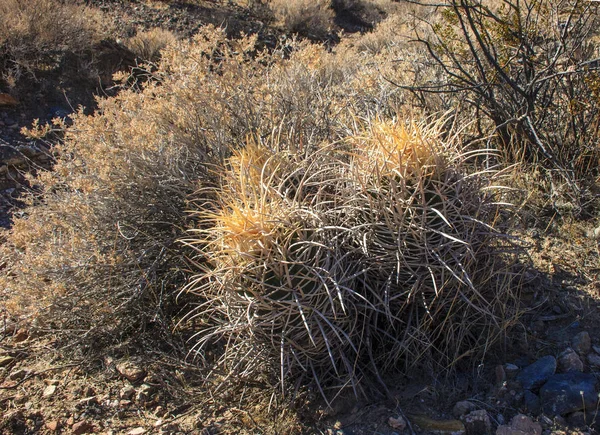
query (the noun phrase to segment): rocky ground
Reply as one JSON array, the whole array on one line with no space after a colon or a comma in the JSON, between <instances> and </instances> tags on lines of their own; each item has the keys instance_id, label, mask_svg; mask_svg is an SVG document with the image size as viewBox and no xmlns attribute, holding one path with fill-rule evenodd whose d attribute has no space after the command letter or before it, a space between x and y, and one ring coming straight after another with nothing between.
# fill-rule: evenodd
<instances>
[{"instance_id":1,"label":"rocky ground","mask_svg":"<svg viewBox=\"0 0 600 435\"><path fill-rule=\"evenodd\" d=\"M0 430L4 434L62 433L73 434L98 433L110 434L251 433L378 434L496 434L501 435L596 434L600 428L598 375L600 371L600 248L591 223L549 225L549 236L533 232L518 235L530 246L534 272L522 297L526 313L500 348L474 369L436 380L418 373L390 381L395 387L383 396L360 400L340 398L330 408L309 394L296 399L294 411L263 396L252 406L225 396L208 399L201 394L202 376L192 362L175 355L133 354L124 349L89 359L66 358L65 350L57 347L51 327L26 321L16 323L0 312ZM24 183L23 175L52 164L47 144L26 139L19 131L37 118L43 121L68 116L80 103L93 111L93 95L110 92L110 83L74 85L67 76L57 76L31 85L18 102L0 91L0 226L9 227L11 214L19 210L19 196ZM225 24L231 33L258 32L267 45L278 37L260 17L234 3L95 0L90 2L112 17L125 34L161 25L187 38L205 23Z\"/></svg>"}]
</instances>

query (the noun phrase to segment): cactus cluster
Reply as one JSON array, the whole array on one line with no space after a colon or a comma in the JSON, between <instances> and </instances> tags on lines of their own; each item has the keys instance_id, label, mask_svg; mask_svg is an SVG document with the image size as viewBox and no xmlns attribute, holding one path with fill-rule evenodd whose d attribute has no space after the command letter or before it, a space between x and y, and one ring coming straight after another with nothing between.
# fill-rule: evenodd
<instances>
[{"instance_id":1,"label":"cactus cluster","mask_svg":"<svg viewBox=\"0 0 600 435\"><path fill-rule=\"evenodd\" d=\"M466 356L480 352L511 318L505 259L497 252L502 237L493 227L500 208L483 189L489 182L489 174L482 172L468 176L464 164L467 159L454 136L442 134L441 122L432 125L375 120L340 142L324 145L308 155L279 143L254 141L235 153L223 170L221 185L211 191L210 211L202 216L203 227L193 230L187 242L197 247L202 269L186 289L204 300L194 314L208 325L198 333L197 351L214 342L225 343L219 362L225 371L250 378L262 369L277 374L280 384L305 376L311 377L326 397L326 387L352 385L358 393L366 379L381 379L381 373L425 363L447 368Z\"/></svg>"}]
</instances>

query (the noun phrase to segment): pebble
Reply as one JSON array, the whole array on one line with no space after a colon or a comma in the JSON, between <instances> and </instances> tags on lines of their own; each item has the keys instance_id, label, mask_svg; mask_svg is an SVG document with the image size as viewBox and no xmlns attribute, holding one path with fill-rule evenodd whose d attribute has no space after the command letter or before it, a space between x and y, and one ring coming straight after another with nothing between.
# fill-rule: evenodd
<instances>
[{"instance_id":1,"label":"pebble","mask_svg":"<svg viewBox=\"0 0 600 435\"><path fill-rule=\"evenodd\" d=\"M555 373L557 364L556 359L552 356L545 356L525 368L517 375L516 379L524 389L533 391L536 390L540 387Z\"/></svg>"},{"instance_id":2,"label":"pebble","mask_svg":"<svg viewBox=\"0 0 600 435\"><path fill-rule=\"evenodd\" d=\"M482 435L491 433L491 421L488 413L484 410L476 410L464 416L463 422L465 427L466 435Z\"/></svg>"},{"instance_id":3,"label":"pebble","mask_svg":"<svg viewBox=\"0 0 600 435\"><path fill-rule=\"evenodd\" d=\"M42 394L42 396L47 398L50 397L55 394L57 387L56 385L48 385L44 390Z\"/></svg>"},{"instance_id":4,"label":"pebble","mask_svg":"<svg viewBox=\"0 0 600 435\"><path fill-rule=\"evenodd\" d=\"M147 374L145 370L132 362L128 361L121 363L117 364L116 369L121 375L131 382L137 382L143 380Z\"/></svg>"},{"instance_id":5,"label":"pebble","mask_svg":"<svg viewBox=\"0 0 600 435\"><path fill-rule=\"evenodd\" d=\"M504 365L504 370L506 374L508 380L514 380L516 376L519 371L519 367L518 366L514 364L509 363Z\"/></svg>"},{"instance_id":6,"label":"pebble","mask_svg":"<svg viewBox=\"0 0 600 435\"><path fill-rule=\"evenodd\" d=\"M73 424L71 433L74 435L79 435L91 433L94 433L94 427L93 425L86 421L83 421Z\"/></svg>"},{"instance_id":7,"label":"pebble","mask_svg":"<svg viewBox=\"0 0 600 435\"><path fill-rule=\"evenodd\" d=\"M530 417L520 414L511 419L510 425L503 425L499 426L496 432L496 435L542 435L542 428L540 424L533 421Z\"/></svg>"},{"instance_id":8,"label":"pebble","mask_svg":"<svg viewBox=\"0 0 600 435\"><path fill-rule=\"evenodd\" d=\"M540 390L540 396L542 407L544 413L551 416L562 415L585 409L595 409L598 398L595 386L596 381L594 375L575 372L569 372L569 373L553 375L543 386Z\"/></svg>"},{"instance_id":9,"label":"pebble","mask_svg":"<svg viewBox=\"0 0 600 435\"><path fill-rule=\"evenodd\" d=\"M128 435L141 435L146 433L146 429L142 427L137 427L128 432Z\"/></svg>"},{"instance_id":10,"label":"pebble","mask_svg":"<svg viewBox=\"0 0 600 435\"><path fill-rule=\"evenodd\" d=\"M57 431L60 427L60 421L58 420L53 420L45 423L45 427L49 430L53 432Z\"/></svg>"},{"instance_id":11,"label":"pebble","mask_svg":"<svg viewBox=\"0 0 600 435\"><path fill-rule=\"evenodd\" d=\"M579 355L584 355L590 352L591 348L591 340L589 335L587 331L582 331L572 338L572 347Z\"/></svg>"},{"instance_id":12,"label":"pebble","mask_svg":"<svg viewBox=\"0 0 600 435\"><path fill-rule=\"evenodd\" d=\"M31 373L29 370L25 369L20 369L10 373L8 377L9 380L20 380L24 378Z\"/></svg>"},{"instance_id":13,"label":"pebble","mask_svg":"<svg viewBox=\"0 0 600 435\"><path fill-rule=\"evenodd\" d=\"M541 410L541 404L540 399L537 395L530 391L526 390L523 396L525 409L528 413L532 415L536 415L540 414Z\"/></svg>"},{"instance_id":14,"label":"pebble","mask_svg":"<svg viewBox=\"0 0 600 435\"><path fill-rule=\"evenodd\" d=\"M403 431L406 427L407 425L404 419L400 416L396 417L389 417L388 421L388 425L393 429L400 430L398 431Z\"/></svg>"},{"instance_id":15,"label":"pebble","mask_svg":"<svg viewBox=\"0 0 600 435\"><path fill-rule=\"evenodd\" d=\"M471 412L476 410L476 405L471 402L467 401L458 401L453 408L453 409L452 413L454 417L459 418Z\"/></svg>"},{"instance_id":16,"label":"pebble","mask_svg":"<svg viewBox=\"0 0 600 435\"><path fill-rule=\"evenodd\" d=\"M583 363L577 352L571 348L568 348L560 354L558 358L558 366L560 371L564 373L571 372L582 372L584 367Z\"/></svg>"},{"instance_id":17,"label":"pebble","mask_svg":"<svg viewBox=\"0 0 600 435\"><path fill-rule=\"evenodd\" d=\"M132 386L128 385L124 387L119 391L119 398L122 399L127 400L131 399L134 395L135 394L135 390Z\"/></svg>"},{"instance_id":18,"label":"pebble","mask_svg":"<svg viewBox=\"0 0 600 435\"><path fill-rule=\"evenodd\" d=\"M600 368L600 355L594 352L587 355L587 360L589 364L591 369L596 369Z\"/></svg>"}]
</instances>

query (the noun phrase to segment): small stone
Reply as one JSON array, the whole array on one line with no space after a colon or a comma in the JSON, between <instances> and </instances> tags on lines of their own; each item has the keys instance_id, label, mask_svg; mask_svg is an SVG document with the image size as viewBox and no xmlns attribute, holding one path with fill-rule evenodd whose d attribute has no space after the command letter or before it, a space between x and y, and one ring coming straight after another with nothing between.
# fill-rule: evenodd
<instances>
[{"instance_id":1,"label":"small stone","mask_svg":"<svg viewBox=\"0 0 600 435\"><path fill-rule=\"evenodd\" d=\"M44 390L42 394L43 397L48 398L55 394L57 387L56 385L48 385Z\"/></svg>"},{"instance_id":2,"label":"small stone","mask_svg":"<svg viewBox=\"0 0 600 435\"><path fill-rule=\"evenodd\" d=\"M51 431L53 431L53 432L58 430L60 426L60 421L58 420L53 420L45 423L46 428Z\"/></svg>"},{"instance_id":3,"label":"small stone","mask_svg":"<svg viewBox=\"0 0 600 435\"><path fill-rule=\"evenodd\" d=\"M538 415L541 411L541 404L540 399L537 395L530 391L526 390L523 395L525 410L530 414L534 415Z\"/></svg>"},{"instance_id":4,"label":"small stone","mask_svg":"<svg viewBox=\"0 0 600 435\"><path fill-rule=\"evenodd\" d=\"M478 410L470 413L465 416L463 420L465 429L467 435L482 435L491 433L491 421L488 413L484 410Z\"/></svg>"},{"instance_id":5,"label":"small stone","mask_svg":"<svg viewBox=\"0 0 600 435\"><path fill-rule=\"evenodd\" d=\"M533 421L531 418L521 414L519 414L512 419L510 425L506 426L499 426L496 432L496 435L542 435L542 428L540 424Z\"/></svg>"},{"instance_id":6,"label":"small stone","mask_svg":"<svg viewBox=\"0 0 600 435\"><path fill-rule=\"evenodd\" d=\"M72 426L74 425L75 421L74 417L73 416L69 416L66 422L67 426L71 427Z\"/></svg>"},{"instance_id":7,"label":"small stone","mask_svg":"<svg viewBox=\"0 0 600 435\"><path fill-rule=\"evenodd\" d=\"M390 417L388 420L388 425L392 428L397 430L402 431L406 428L407 425L404 419L400 416L396 417Z\"/></svg>"},{"instance_id":8,"label":"small stone","mask_svg":"<svg viewBox=\"0 0 600 435\"><path fill-rule=\"evenodd\" d=\"M497 385L501 385L507 380L507 376L504 367L501 365L497 365L495 369L496 383Z\"/></svg>"},{"instance_id":9,"label":"small stone","mask_svg":"<svg viewBox=\"0 0 600 435\"><path fill-rule=\"evenodd\" d=\"M471 412L476 410L476 405L471 402L467 401L460 401L455 404L452 413L454 417L459 418Z\"/></svg>"},{"instance_id":10,"label":"small stone","mask_svg":"<svg viewBox=\"0 0 600 435\"><path fill-rule=\"evenodd\" d=\"M30 371L26 369L20 369L10 373L8 377L9 380L19 380L23 379L28 375L30 374Z\"/></svg>"},{"instance_id":11,"label":"small stone","mask_svg":"<svg viewBox=\"0 0 600 435\"><path fill-rule=\"evenodd\" d=\"M591 349L591 340L589 335L587 331L582 331L575 336L572 340L572 347L578 354L582 355L586 355Z\"/></svg>"},{"instance_id":12,"label":"small stone","mask_svg":"<svg viewBox=\"0 0 600 435\"><path fill-rule=\"evenodd\" d=\"M0 367L5 367L11 364L14 360L15 359L11 356L2 356L4 357L0 357Z\"/></svg>"},{"instance_id":13,"label":"small stone","mask_svg":"<svg viewBox=\"0 0 600 435\"><path fill-rule=\"evenodd\" d=\"M540 387L555 373L557 364L556 359L552 356L545 356L525 368L517 375L516 379L524 389L533 391L538 389Z\"/></svg>"},{"instance_id":14,"label":"small stone","mask_svg":"<svg viewBox=\"0 0 600 435\"><path fill-rule=\"evenodd\" d=\"M93 425L86 421L80 421L82 422L75 423L72 427L72 434L75 435L80 435L85 434L94 433L95 429Z\"/></svg>"},{"instance_id":15,"label":"small stone","mask_svg":"<svg viewBox=\"0 0 600 435\"><path fill-rule=\"evenodd\" d=\"M77 406L80 407L87 407L92 406L98 404L98 401L96 396L92 396L90 397L86 397L78 401Z\"/></svg>"},{"instance_id":16,"label":"small stone","mask_svg":"<svg viewBox=\"0 0 600 435\"><path fill-rule=\"evenodd\" d=\"M121 375L131 382L135 383L142 380L147 375L146 371L137 365L129 361L117 364L116 369Z\"/></svg>"},{"instance_id":17,"label":"small stone","mask_svg":"<svg viewBox=\"0 0 600 435\"><path fill-rule=\"evenodd\" d=\"M584 367L583 363L577 352L575 352L572 348L568 348L560 354L558 358L558 366L560 371L564 373L573 372L582 372Z\"/></svg>"},{"instance_id":18,"label":"small stone","mask_svg":"<svg viewBox=\"0 0 600 435\"><path fill-rule=\"evenodd\" d=\"M142 427L137 427L128 432L128 435L141 435L146 433L146 429Z\"/></svg>"},{"instance_id":19,"label":"small stone","mask_svg":"<svg viewBox=\"0 0 600 435\"><path fill-rule=\"evenodd\" d=\"M599 369L600 367L600 355L594 352L595 353L589 353L587 356L587 360L591 369Z\"/></svg>"},{"instance_id":20,"label":"small stone","mask_svg":"<svg viewBox=\"0 0 600 435\"><path fill-rule=\"evenodd\" d=\"M540 397L543 410L545 414L553 416L559 415L563 415L585 409L595 409L598 398L595 386L596 380L593 375L576 372L569 372L569 373L553 375L540 390Z\"/></svg>"},{"instance_id":21,"label":"small stone","mask_svg":"<svg viewBox=\"0 0 600 435\"><path fill-rule=\"evenodd\" d=\"M127 400L131 399L134 395L135 394L135 390L132 386L128 385L124 387L119 391L119 398L126 400Z\"/></svg>"},{"instance_id":22,"label":"small stone","mask_svg":"<svg viewBox=\"0 0 600 435\"><path fill-rule=\"evenodd\" d=\"M506 374L508 380L514 380L516 376L519 371L519 367L514 364L508 363L504 365L504 370Z\"/></svg>"},{"instance_id":23,"label":"small stone","mask_svg":"<svg viewBox=\"0 0 600 435\"><path fill-rule=\"evenodd\" d=\"M555 423L553 423L552 419L551 419L545 415L542 414L539 420L543 429L547 429L551 427Z\"/></svg>"}]
</instances>

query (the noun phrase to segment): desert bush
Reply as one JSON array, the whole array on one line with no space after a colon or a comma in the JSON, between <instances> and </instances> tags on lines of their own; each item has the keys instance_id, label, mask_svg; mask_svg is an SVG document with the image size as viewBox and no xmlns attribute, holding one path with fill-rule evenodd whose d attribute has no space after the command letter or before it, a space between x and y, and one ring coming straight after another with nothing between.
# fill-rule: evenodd
<instances>
[{"instance_id":1,"label":"desert bush","mask_svg":"<svg viewBox=\"0 0 600 435\"><path fill-rule=\"evenodd\" d=\"M330 0L294 0L290 1L282 0L270 0L268 4L275 17L285 29L291 32L317 39L324 38L329 32L332 26L334 14L330 6Z\"/></svg>"},{"instance_id":2,"label":"desert bush","mask_svg":"<svg viewBox=\"0 0 600 435\"><path fill-rule=\"evenodd\" d=\"M502 234L492 228L498 218L499 209L488 190L489 180L484 172L468 176L463 165L467 159L452 136L444 142L439 126L375 120L354 135L332 145L324 145L308 155L273 138L266 141L253 140L230 159L208 206L204 200L196 216L202 226L192 231L186 243L200 251L196 258L198 274L186 289L204 302L190 315L199 326L195 351L201 353L216 343L224 343L218 363L220 373L252 380L262 373L278 374L281 387L304 377L312 379L327 399L329 387L352 386L358 395L367 380L378 379L386 371L422 366L441 371L488 348L515 318L514 302L519 285L510 286Z\"/></svg>"},{"instance_id":3,"label":"desert bush","mask_svg":"<svg viewBox=\"0 0 600 435\"><path fill-rule=\"evenodd\" d=\"M39 191L30 198L30 205L16 221L2 249L4 268L2 300L13 313L29 313L48 320L69 339L69 330L82 331L76 338L98 337L97 343L114 341L129 332L143 328L151 319L162 319L168 325L167 305L184 278L185 254L174 244L186 227L186 196L196 189L199 178L211 184L211 172L207 168L222 161L236 145L243 146L249 134L264 135L279 129L283 141L296 144L308 153L321 141L332 141L339 137L348 118L346 108L350 101L363 99L343 78L352 76L353 70L320 47L294 42L271 53L257 51L255 37L228 41L223 30L206 27L192 43L176 42L164 51L160 66L142 91L123 90L118 97L101 100L95 116L76 115L63 143L54 148L58 160L53 171L43 172L30 181Z\"/></svg>"},{"instance_id":4,"label":"desert bush","mask_svg":"<svg viewBox=\"0 0 600 435\"><path fill-rule=\"evenodd\" d=\"M452 0L442 11L442 21L431 23L429 34L421 33L417 37L429 54L431 59L443 72L442 81L423 83L416 87L421 92L452 95L467 105L477 123L480 137L496 134L498 147L505 155L506 163L524 162L541 166L556 172L572 187L574 202L579 195L576 181L596 173L598 166L598 139L596 128L600 111L591 86L597 73L598 55L593 42L598 36L598 6L596 2L569 0L555 2L538 0L490 2L478 0Z\"/></svg>"},{"instance_id":5,"label":"desert bush","mask_svg":"<svg viewBox=\"0 0 600 435\"><path fill-rule=\"evenodd\" d=\"M14 75L18 69L24 71L43 65L55 66L60 60L60 53L67 52L80 53L90 48L101 36L104 26L98 12L72 1L34 0L29 1L9 0L1 0L0 5L0 15L2 19L2 25L0 29L0 67L4 75L11 71Z\"/></svg>"},{"instance_id":6,"label":"desert bush","mask_svg":"<svg viewBox=\"0 0 600 435\"><path fill-rule=\"evenodd\" d=\"M149 30L140 32L128 40L126 44L129 49L142 61L155 62L159 60L161 51L171 44L175 42L176 36L170 31L158 28L156 28Z\"/></svg>"}]
</instances>

